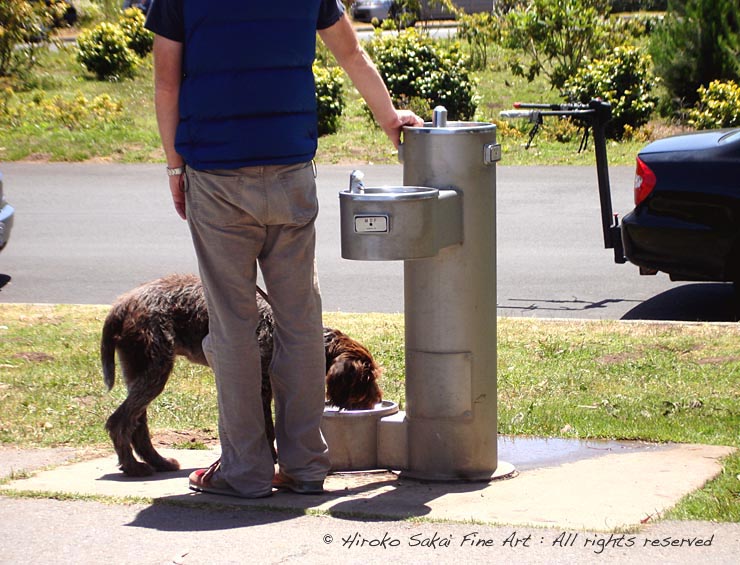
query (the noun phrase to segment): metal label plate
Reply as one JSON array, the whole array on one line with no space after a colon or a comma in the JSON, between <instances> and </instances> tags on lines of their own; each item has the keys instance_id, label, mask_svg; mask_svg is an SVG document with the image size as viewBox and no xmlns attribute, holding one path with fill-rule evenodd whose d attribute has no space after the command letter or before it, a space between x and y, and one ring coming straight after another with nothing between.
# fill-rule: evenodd
<instances>
[{"instance_id":1,"label":"metal label plate","mask_svg":"<svg viewBox=\"0 0 740 565\"><path fill-rule=\"evenodd\" d=\"M354 218L355 233L389 233L389 217L386 215L356 215Z\"/></svg>"}]
</instances>

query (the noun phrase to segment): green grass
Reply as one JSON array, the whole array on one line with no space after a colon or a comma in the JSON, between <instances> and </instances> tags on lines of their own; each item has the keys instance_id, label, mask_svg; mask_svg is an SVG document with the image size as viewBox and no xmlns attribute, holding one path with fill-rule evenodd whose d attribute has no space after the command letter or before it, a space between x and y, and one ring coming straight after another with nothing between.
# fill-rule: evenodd
<instances>
[{"instance_id":1,"label":"green grass","mask_svg":"<svg viewBox=\"0 0 740 565\"><path fill-rule=\"evenodd\" d=\"M632 439L740 446L740 353L737 346L740 328L734 325L559 321L501 318L498 323L499 433L550 437ZM103 424L126 394L120 382L108 393L102 381L98 356L99 332L108 307L94 306L4 305L0 305L0 442L23 447L42 446L109 447ZM156 440L180 448L202 448L205 440L216 439L217 410L212 375L208 369L179 361L167 389L150 407L150 425ZM399 314L368 314L325 313L325 324L339 328L366 343L384 369L382 385L386 398L404 404L403 316ZM727 457L722 475L673 509L668 518L740 521L740 454Z\"/></svg>"},{"instance_id":2,"label":"green grass","mask_svg":"<svg viewBox=\"0 0 740 565\"><path fill-rule=\"evenodd\" d=\"M151 55L144 60L133 79L110 82L96 80L76 62L74 44L66 43L57 51L43 54L40 65L23 85L0 77L0 161L32 160L41 161L63 161L160 162L164 160L158 136L154 111ZM513 76L506 66L503 53L493 54L488 70L473 73L477 83L478 109L474 120L499 123L498 139L503 148L502 164L572 164L593 165L593 149L577 153L580 135L577 129L556 122L547 122L529 150L524 149L530 125L523 121L499 122L499 111L511 108L515 101L540 102L556 102L560 99L541 77L532 82ZM319 139L318 163L374 163L379 164L398 163L397 154L382 132L367 117L360 97L347 78L345 82L346 107L339 132ZM640 140L609 145L609 157L612 164L633 164L636 152L645 144L646 134ZM89 103L99 95L107 95L121 107L120 113L103 112L101 116L82 107L74 99L81 96ZM61 113L53 107L55 98L63 101Z\"/></svg>"}]
</instances>

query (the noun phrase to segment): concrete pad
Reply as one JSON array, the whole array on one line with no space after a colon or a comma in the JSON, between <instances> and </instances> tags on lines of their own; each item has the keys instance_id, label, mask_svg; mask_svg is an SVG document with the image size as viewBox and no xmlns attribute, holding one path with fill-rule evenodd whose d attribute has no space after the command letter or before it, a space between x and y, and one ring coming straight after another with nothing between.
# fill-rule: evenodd
<instances>
[{"instance_id":1,"label":"concrete pad","mask_svg":"<svg viewBox=\"0 0 740 565\"><path fill-rule=\"evenodd\" d=\"M161 450L164 455L180 460L183 470L143 479L128 478L117 469L116 458L112 456L64 465L29 478L12 481L0 487L0 493L7 490L103 497L135 497L183 502L192 505L231 505L302 511L313 509L336 515L351 515L392 519L419 517L455 522L472 520L483 523L587 529L605 531L638 527L647 517L656 517L721 472L721 459L735 450L729 447L680 444L655 445L638 443L645 449L598 450L590 457L532 468L525 465L514 478L486 483L438 483L409 480L387 471L332 474L326 481L326 494L317 496L305 496L281 492L266 499L249 500L192 492L187 488L187 476L192 470L207 466L218 457L218 450Z\"/></svg>"},{"instance_id":2,"label":"concrete pad","mask_svg":"<svg viewBox=\"0 0 740 565\"><path fill-rule=\"evenodd\" d=\"M84 452L69 447L22 449L12 446L0 445L0 478L24 475L36 469L55 466L84 456Z\"/></svg>"}]
</instances>

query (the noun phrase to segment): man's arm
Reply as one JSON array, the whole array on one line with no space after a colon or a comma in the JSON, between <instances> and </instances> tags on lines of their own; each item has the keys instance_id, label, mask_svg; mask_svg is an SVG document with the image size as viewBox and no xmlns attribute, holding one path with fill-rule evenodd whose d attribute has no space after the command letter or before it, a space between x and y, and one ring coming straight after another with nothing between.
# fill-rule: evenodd
<instances>
[{"instance_id":1,"label":"man's arm","mask_svg":"<svg viewBox=\"0 0 740 565\"><path fill-rule=\"evenodd\" d=\"M360 45L356 35L348 18L345 13L334 25L319 31L319 35L349 76L355 86L370 108L377 122L397 148L399 144L401 129L404 125L419 126L423 125L422 120L412 112L403 110L396 110L393 106L389 93L377 69Z\"/></svg>"},{"instance_id":2,"label":"man's arm","mask_svg":"<svg viewBox=\"0 0 740 565\"><path fill-rule=\"evenodd\" d=\"M183 44L155 34L153 53L154 59L155 101L155 108L160 136L168 167L173 168L183 166L185 162L175 149L175 136L179 118L179 107L178 103L180 86L182 75L182 62ZM177 212L184 219L186 218L185 197L183 190L183 175L176 175L168 178L174 204Z\"/></svg>"}]
</instances>

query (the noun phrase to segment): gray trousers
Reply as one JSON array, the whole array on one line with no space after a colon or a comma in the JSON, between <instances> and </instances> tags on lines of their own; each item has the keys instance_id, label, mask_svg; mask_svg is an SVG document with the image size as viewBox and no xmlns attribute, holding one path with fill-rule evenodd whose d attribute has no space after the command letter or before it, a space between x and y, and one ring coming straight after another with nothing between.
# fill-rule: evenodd
<instances>
[{"instance_id":1,"label":"gray trousers","mask_svg":"<svg viewBox=\"0 0 740 565\"><path fill-rule=\"evenodd\" d=\"M188 168L186 174L186 201L188 221L205 290L209 314L209 334L203 345L209 363L215 374L219 411L219 432L222 451L221 464L217 476L242 494L258 496L270 491L274 470L270 449L265 438L262 406L260 360L256 337L258 314L255 296L258 262L269 295L275 321L274 352L270 373L275 403L275 428L280 471L299 481L324 480L329 468L327 448L319 429L324 405L325 357L323 343L321 305L315 261L315 220L318 208L313 168L311 162L294 165L262 166L231 170L199 171Z\"/></svg>"}]
</instances>

